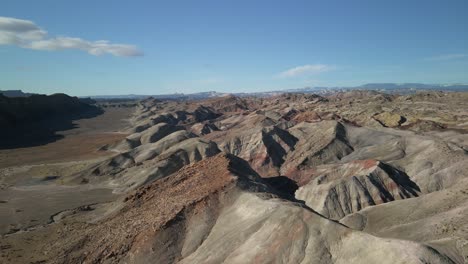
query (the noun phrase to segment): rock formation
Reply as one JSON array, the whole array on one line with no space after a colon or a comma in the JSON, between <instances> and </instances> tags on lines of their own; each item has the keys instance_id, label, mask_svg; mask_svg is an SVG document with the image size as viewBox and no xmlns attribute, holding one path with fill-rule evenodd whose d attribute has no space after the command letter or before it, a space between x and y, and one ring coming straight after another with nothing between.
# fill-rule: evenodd
<instances>
[{"instance_id":1,"label":"rock formation","mask_svg":"<svg viewBox=\"0 0 468 264\"><path fill-rule=\"evenodd\" d=\"M128 123L120 130L118 140L107 142L96 151L98 158L0 168L0 212L9 212L0 222L0 263L341 263L465 263L468 255L467 217L468 171L468 98L466 93L427 92L401 96L366 90L356 90L323 95L289 93L265 98L225 96L200 100L162 100L150 98L134 103L128 114Z\"/></svg>"}]
</instances>

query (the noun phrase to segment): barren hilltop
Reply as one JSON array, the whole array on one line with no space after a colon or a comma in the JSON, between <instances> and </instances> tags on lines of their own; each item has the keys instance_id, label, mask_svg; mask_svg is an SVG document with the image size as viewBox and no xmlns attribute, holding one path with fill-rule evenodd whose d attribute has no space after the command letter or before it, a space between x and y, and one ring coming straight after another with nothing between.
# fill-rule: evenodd
<instances>
[{"instance_id":1,"label":"barren hilltop","mask_svg":"<svg viewBox=\"0 0 468 264\"><path fill-rule=\"evenodd\" d=\"M22 131L32 119L13 114L14 110L2 115L3 133L0 155L0 263L466 263L468 259L468 110L468 92L422 91L407 95L388 94L372 90L352 90L325 95L288 93L265 97L239 97L231 95L193 100L170 100L151 98L128 102L112 101L84 102L62 95L56 95L75 106L67 117L68 126L51 131L53 137L39 142L33 140L27 145L17 145L13 130ZM0 96L1 107L24 105L12 101L50 100L30 97L13 99ZM47 124L49 118L30 107L36 114L34 123ZM56 106L55 101L47 101L49 107ZM52 107L52 112L65 112Z\"/></svg>"}]
</instances>

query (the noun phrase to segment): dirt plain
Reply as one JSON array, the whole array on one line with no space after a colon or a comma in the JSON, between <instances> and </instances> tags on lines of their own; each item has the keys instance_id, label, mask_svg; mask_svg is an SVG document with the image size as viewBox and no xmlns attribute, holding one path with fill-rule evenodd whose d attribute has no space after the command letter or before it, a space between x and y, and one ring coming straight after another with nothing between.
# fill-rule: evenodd
<instances>
[{"instance_id":1,"label":"dirt plain","mask_svg":"<svg viewBox=\"0 0 468 264\"><path fill-rule=\"evenodd\" d=\"M113 194L111 189L67 185L61 182L61 177L65 177L73 174L89 164L113 155L111 151L99 150L103 145L115 143L121 140L128 135L123 131L129 124L128 118L132 115L133 108L108 107L101 116L78 120L74 122L74 128L68 130L55 132L60 136L58 140L50 143L35 146L13 149L0 149L0 202L0 215L2 215L0 222L0 229L2 234L14 232L51 222L51 217L60 212L86 205L114 201L118 195Z\"/></svg>"}]
</instances>

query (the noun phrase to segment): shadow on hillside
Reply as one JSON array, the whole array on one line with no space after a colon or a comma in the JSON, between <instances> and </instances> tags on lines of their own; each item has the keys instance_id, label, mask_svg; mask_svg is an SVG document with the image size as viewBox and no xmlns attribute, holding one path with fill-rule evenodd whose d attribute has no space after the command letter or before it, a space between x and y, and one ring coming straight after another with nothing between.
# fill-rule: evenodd
<instances>
[{"instance_id":1,"label":"shadow on hillside","mask_svg":"<svg viewBox=\"0 0 468 264\"><path fill-rule=\"evenodd\" d=\"M285 176L274 176L276 177L272 177L262 178L263 181L275 189L281 197L290 200L298 202L302 202L295 198L295 193L296 191L299 187L295 181Z\"/></svg>"},{"instance_id":2,"label":"shadow on hillside","mask_svg":"<svg viewBox=\"0 0 468 264\"><path fill-rule=\"evenodd\" d=\"M64 136L56 133L56 132L69 130L77 127L74 121L82 119L89 119L100 115L104 113L102 109L94 106L90 106L84 111L77 113L68 113L64 114L56 113L53 117L32 121L25 121L8 126L0 129L0 149L8 149L32 147L47 144L64 138Z\"/></svg>"}]
</instances>

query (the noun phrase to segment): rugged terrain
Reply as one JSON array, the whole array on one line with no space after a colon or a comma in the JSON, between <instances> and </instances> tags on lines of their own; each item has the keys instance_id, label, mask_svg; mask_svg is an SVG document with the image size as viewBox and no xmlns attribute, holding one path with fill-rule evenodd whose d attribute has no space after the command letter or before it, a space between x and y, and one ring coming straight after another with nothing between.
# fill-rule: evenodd
<instances>
[{"instance_id":1,"label":"rugged terrain","mask_svg":"<svg viewBox=\"0 0 468 264\"><path fill-rule=\"evenodd\" d=\"M76 134L64 132L64 139L42 146L44 153L33 152L34 147L9 150L4 156L39 153L34 160L4 161L1 171L0 209L1 223L0 262L6 263L463 263L468 260L468 133L468 92L421 92L405 95L356 90L323 96L311 94L286 94L265 98L226 96L201 100L183 101L148 99L137 102L136 107L106 108L103 115L77 122ZM82 136L83 141L66 144L93 146L66 159L47 158L47 153L76 136ZM125 122L97 126L88 125L102 117L117 118L116 112ZM85 141L98 133L107 133L107 140Z\"/></svg>"}]
</instances>

